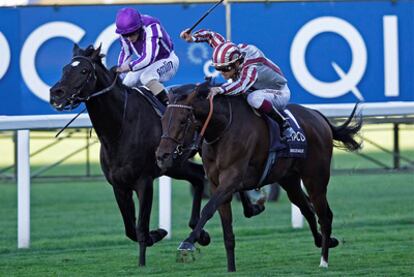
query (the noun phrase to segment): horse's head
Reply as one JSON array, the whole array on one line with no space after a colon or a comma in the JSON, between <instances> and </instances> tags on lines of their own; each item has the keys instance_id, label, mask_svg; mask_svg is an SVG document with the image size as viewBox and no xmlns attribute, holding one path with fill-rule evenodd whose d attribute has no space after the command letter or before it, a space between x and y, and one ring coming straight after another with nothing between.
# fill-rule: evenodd
<instances>
[{"instance_id":1,"label":"horse's head","mask_svg":"<svg viewBox=\"0 0 414 277\"><path fill-rule=\"evenodd\" d=\"M100 48L95 49L92 45L84 50L80 48L76 43L73 49L73 56L70 63L64 66L61 79L50 89L50 104L56 109L60 111L65 109L70 110L74 109L82 102L88 99L90 94L96 90L97 80L96 68L98 64L102 66Z\"/></svg>"},{"instance_id":2,"label":"horse's head","mask_svg":"<svg viewBox=\"0 0 414 277\"><path fill-rule=\"evenodd\" d=\"M161 138L160 144L156 152L156 157L158 166L164 169L172 166L175 161L183 161L197 152L200 143L198 132L201 126L201 122L197 118L200 109L207 109L208 103L206 99L208 92L209 83L204 83L200 85L186 85L174 88L171 100L161 120L162 124L163 134Z\"/></svg>"}]
</instances>

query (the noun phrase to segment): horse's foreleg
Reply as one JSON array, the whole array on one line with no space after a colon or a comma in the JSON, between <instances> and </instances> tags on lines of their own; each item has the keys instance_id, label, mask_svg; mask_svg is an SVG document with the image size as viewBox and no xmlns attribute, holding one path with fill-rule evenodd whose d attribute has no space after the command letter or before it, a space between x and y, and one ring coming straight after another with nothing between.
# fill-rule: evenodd
<instances>
[{"instance_id":1,"label":"horse's foreleg","mask_svg":"<svg viewBox=\"0 0 414 277\"><path fill-rule=\"evenodd\" d=\"M231 206L230 202L226 202L228 203L225 203L219 207L219 212L221 220L223 232L223 237L226 251L228 272L229 271L230 272L236 271L235 262L235 257L234 253L235 247L235 239L233 231L232 222L232 213Z\"/></svg>"},{"instance_id":2,"label":"horse's foreleg","mask_svg":"<svg viewBox=\"0 0 414 277\"><path fill-rule=\"evenodd\" d=\"M132 196L132 191L130 190L122 189L116 186L113 186L113 189L115 197L123 219L125 231L126 236L132 240L137 241L136 225L135 208Z\"/></svg>"},{"instance_id":3,"label":"horse's foreleg","mask_svg":"<svg viewBox=\"0 0 414 277\"><path fill-rule=\"evenodd\" d=\"M193 231L191 232L189 237L180 245L179 250L183 244L188 243L190 247L193 247L193 244L197 241L200 236L202 230L207 221L212 217L220 205L226 201L232 200L231 199L233 192L233 189L228 187L224 188L225 187L221 188L221 187L214 192L205 206L202 210L200 219L197 224Z\"/></svg>"},{"instance_id":4,"label":"horse's foreleg","mask_svg":"<svg viewBox=\"0 0 414 277\"><path fill-rule=\"evenodd\" d=\"M202 197L206 183L205 175L204 171L203 166L195 163L187 162L178 168L174 168L168 171L168 176L172 177L176 179L183 179L189 181L194 188L194 192L192 204L191 216L188 224L191 229L194 229L199 220L201 207ZM205 246L210 243L210 238L209 234L205 230L201 230L200 236L198 240L199 244Z\"/></svg>"},{"instance_id":5,"label":"horse's foreleg","mask_svg":"<svg viewBox=\"0 0 414 277\"><path fill-rule=\"evenodd\" d=\"M150 216L152 207L153 193L153 179L148 177L144 180L139 181L135 189L138 195L140 207L138 220L137 231L137 237L140 249L139 262L139 266L145 266L146 248L152 245L160 240L167 235L166 231L162 229L155 230L150 232L149 229Z\"/></svg>"}]
</instances>

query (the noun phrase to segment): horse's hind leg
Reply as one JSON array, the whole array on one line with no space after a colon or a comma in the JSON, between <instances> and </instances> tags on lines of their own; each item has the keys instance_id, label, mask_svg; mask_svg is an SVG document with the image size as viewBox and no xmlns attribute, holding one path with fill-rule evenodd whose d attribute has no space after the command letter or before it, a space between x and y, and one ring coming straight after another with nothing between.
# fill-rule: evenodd
<instances>
[{"instance_id":1,"label":"horse's hind leg","mask_svg":"<svg viewBox=\"0 0 414 277\"><path fill-rule=\"evenodd\" d=\"M134 241L137 241L136 225L135 208L134 204L131 190L122 189L116 186L113 186L113 189L115 197L123 219L125 229L125 233L127 237Z\"/></svg>"},{"instance_id":2,"label":"horse's hind leg","mask_svg":"<svg viewBox=\"0 0 414 277\"><path fill-rule=\"evenodd\" d=\"M329 206L326 196L327 190L327 186L329 179L329 174L321 174L323 179L315 177L317 176L305 178L303 180L305 186L308 190L310 199L315 209L321 229L322 237L322 243L321 258L320 267L328 267L328 262L329 248L336 247L339 243L336 238L331 238L332 228L333 214Z\"/></svg>"},{"instance_id":3,"label":"horse's hind leg","mask_svg":"<svg viewBox=\"0 0 414 277\"><path fill-rule=\"evenodd\" d=\"M300 176L295 175L284 178L278 182L284 188L287 193L289 200L295 205L299 208L302 214L308 222L310 229L314 238L315 245L318 247L321 247L321 239L322 239L321 235L318 231L317 227L317 223L314 210L308 198L304 192L301 187Z\"/></svg>"}]
</instances>

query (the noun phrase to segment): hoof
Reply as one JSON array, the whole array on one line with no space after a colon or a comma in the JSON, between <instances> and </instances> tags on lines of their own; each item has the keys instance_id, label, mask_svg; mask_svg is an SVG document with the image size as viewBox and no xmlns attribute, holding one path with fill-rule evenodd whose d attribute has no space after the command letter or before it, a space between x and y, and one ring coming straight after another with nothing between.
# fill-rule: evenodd
<instances>
[{"instance_id":1,"label":"hoof","mask_svg":"<svg viewBox=\"0 0 414 277\"><path fill-rule=\"evenodd\" d=\"M210 236L208 232L204 230L201 230L200 236L198 240L197 241L200 245L205 246L209 245L211 241L211 240Z\"/></svg>"},{"instance_id":2,"label":"hoof","mask_svg":"<svg viewBox=\"0 0 414 277\"><path fill-rule=\"evenodd\" d=\"M182 242L177 249L177 253L176 260L177 263L191 263L197 260L200 255L200 249L196 248L193 243L186 242Z\"/></svg>"},{"instance_id":3,"label":"hoof","mask_svg":"<svg viewBox=\"0 0 414 277\"><path fill-rule=\"evenodd\" d=\"M329 248L334 248L338 246L339 245L339 241L334 237L331 237L330 239Z\"/></svg>"},{"instance_id":4,"label":"hoof","mask_svg":"<svg viewBox=\"0 0 414 277\"><path fill-rule=\"evenodd\" d=\"M264 201L262 202L264 203L259 203L260 199L258 200L258 204L255 204L251 205L251 209L249 210L244 211L244 214L246 218L250 218L254 216L258 215L264 211L265 210Z\"/></svg>"},{"instance_id":5,"label":"hoof","mask_svg":"<svg viewBox=\"0 0 414 277\"><path fill-rule=\"evenodd\" d=\"M325 258L321 257L321 259L319 267L322 268L328 268L328 262L323 259Z\"/></svg>"},{"instance_id":6,"label":"hoof","mask_svg":"<svg viewBox=\"0 0 414 277\"><path fill-rule=\"evenodd\" d=\"M338 246L339 245L339 241L336 238L332 237L331 237L329 241L329 248L334 248ZM322 246L322 237L320 234L317 238L316 240L315 238L315 243L316 247L321 248Z\"/></svg>"},{"instance_id":7,"label":"hoof","mask_svg":"<svg viewBox=\"0 0 414 277\"><path fill-rule=\"evenodd\" d=\"M159 228L160 229L150 231L149 234L152 240L153 244L163 239L168 233L166 230Z\"/></svg>"}]
</instances>

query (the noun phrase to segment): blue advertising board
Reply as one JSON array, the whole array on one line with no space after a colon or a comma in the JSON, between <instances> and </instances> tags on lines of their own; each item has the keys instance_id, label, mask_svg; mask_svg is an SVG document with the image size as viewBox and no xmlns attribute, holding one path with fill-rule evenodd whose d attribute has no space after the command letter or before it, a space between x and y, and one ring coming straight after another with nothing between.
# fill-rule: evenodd
<instances>
[{"instance_id":1,"label":"blue advertising board","mask_svg":"<svg viewBox=\"0 0 414 277\"><path fill-rule=\"evenodd\" d=\"M232 40L237 43L244 42L257 45L272 60L280 66L288 80L293 102L318 104L329 103L351 103L357 100L368 102L401 101L414 101L414 37L414 1L404 0L398 2L386 1L353 1L293 3L263 4L237 4L232 6Z\"/></svg>"},{"instance_id":2,"label":"blue advertising board","mask_svg":"<svg viewBox=\"0 0 414 277\"><path fill-rule=\"evenodd\" d=\"M386 1L298 3L232 3L231 13L232 40L237 43L250 43L259 46L267 56L280 66L287 78L292 92L292 102L307 104L353 103L358 99L367 102L414 101L414 85L412 81L414 64L414 1L402 0L395 3ZM123 6L99 6L36 7L0 8L0 115L32 115L57 113L48 105L48 90L60 77L62 67L70 61L73 43L77 43L82 47L101 43L108 67L115 65L120 47L114 29L115 13ZM176 53L180 59L180 69L170 84L201 82L206 74L219 75L210 66L211 49L205 44L188 44L179 39L180 31L191 26L212 4L164 4L160 5L134 5L139 11L159 18L173 39ZM226 34L225 6L220 6L200 24L199 28L208 28Z\"/></svg>"}]
</instances>

